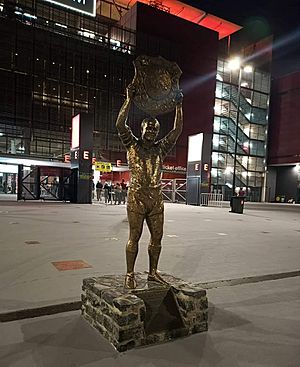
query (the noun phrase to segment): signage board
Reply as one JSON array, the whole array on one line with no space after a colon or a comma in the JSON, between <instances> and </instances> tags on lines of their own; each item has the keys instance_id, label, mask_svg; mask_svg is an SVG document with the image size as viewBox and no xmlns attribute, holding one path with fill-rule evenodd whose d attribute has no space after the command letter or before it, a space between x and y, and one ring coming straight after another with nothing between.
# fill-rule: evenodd
<instances>
[{"instance_id":1,"label":"signage board","mask_svg":"<svg viewBox=\"0 0 300 367\"><path fill-rule=\"evenodd\" d=\"M81 203L91 203L92 197L92 173L93 139L94 120L93 115L83 113L75 116L72 120L72 141L70 154L72 174L72 202Z\"/></svg>"},{"instance_id":2,"label":"signage board","mask_svg":"<svg viewBox=\"0 0 300 367\"><path fill-rule=\"evenodd\" d=\"M88 15L96 17L96 0L44 0L46 1L59 6Z\"/></svg>"},{"instance_id":3,"label":"signage board","mask_svg":"<svg viewBox=\"0 0 300 367\"><path fill-rule=\"evenodd\" d=\"M80 143L80 113L72 118L72 133L71 148L74 149L79 147Z\"/></svg>"},{"instance_id":4,"label":"signage board","mask_svg":"<svg viewBox=\"0 0 300 367\"><path fill-rule=\"evenodd\" d=\"M105 162L97 162L96 160L95 165L95 170L103 172L107 172L107 173L112 171L112 167L111 163Z\"/></svg>"},{"instance_id":5,"label":"signage board","mask_svg":"<svg viewBox=\"0 0 300 367\"><path fill-rule=\"evenodd\" d=\"M171 164L163 164L162 168L163 172L167 172L180 173L185 174L187 170L186 167L180 166L181 165L176 166Z\"/></svg>"}]
</instances>

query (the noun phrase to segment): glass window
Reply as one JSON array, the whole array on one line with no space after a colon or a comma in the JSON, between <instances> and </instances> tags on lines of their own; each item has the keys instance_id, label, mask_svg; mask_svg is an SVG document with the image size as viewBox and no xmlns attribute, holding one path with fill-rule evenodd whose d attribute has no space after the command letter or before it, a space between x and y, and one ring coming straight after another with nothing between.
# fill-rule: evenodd
<instances>
[{"instance_id":1,"label":"glass window","mask_svg":"<svg viewBox=\"0 0 300 367\"><path fill-rule=\"evenodd\" d=\"M264 158L253 157L249 157L248 160L248 170L253 171L257 171L261 172L264 171Z\"/></svg>"},{"instance_id":2,"label":"glass window","mask_svg":"<svg viewBox=\"0 0 300 367\"><path fill-rule=\"evenodd\" d=\"M265 142L257 141L251 141L250 144L250 154L253 155L261 156L265 156Z\"/></svg>"},{"instance_id":3,"label":"glass window","mask_svg":"<svg viewBox=\"0 0 300 367\"><path fill-rule=\"evenodd\" d=\"M259 125L251 124L251 126L249 129L250 134L250 138L253 139L265 141L266 137L266 127L261 125Z\"/></svg>"},{"instance_id":4,"label":"glass window","mask_svg":"<svg viewBox=\"0 0 300 367\"><path fill-rule=\"evenodd\" d=\"M0 153L7 153L7 140L6 136L1 135L4 133L0 133L1 134L0 137Z\"/></svg>"},{"instance_id":5,"label":"glass window","mask_svg":"<svg viewBox=\"0 0 300 367\"><path fill-rule=\"evenodd\" d=\"M270 91L270 75L267 73L261 71L255 70L254 75L254 90L263 92L268 94Z\"/></svg>"},{"instance_id":6,"label":"glass window","mask_svg":"<svg viewBox=\"0 0 300 367\"><path fill-rule=\"evenodd\" d=\"M268 95L266 94L261 93L257 92L253 92L252 104L253 106L262 108L267 109L268 107Z\"/></svg>"},{"instance_id":7,"label":"glass window","mask_svg":"<svg viewBox=\"0 0 300 367\"><path fill-rule=\"evenodd\" d=\"M250 120L251 122L263 125L266 125L267 123L267 111L263 109L253 107L251 113Z\"/></svg>"},{"instance_id":8,"label":"glass window","mask_svg":"<svg viewBox=\"0 0 300 367\"><path fill-rule=\"evenodd\" d=\"M250 186L257 187L261 187L263 183L263 174L261 173L249 172L248 177L248 185Z\"/></svg>"}]
</instances>

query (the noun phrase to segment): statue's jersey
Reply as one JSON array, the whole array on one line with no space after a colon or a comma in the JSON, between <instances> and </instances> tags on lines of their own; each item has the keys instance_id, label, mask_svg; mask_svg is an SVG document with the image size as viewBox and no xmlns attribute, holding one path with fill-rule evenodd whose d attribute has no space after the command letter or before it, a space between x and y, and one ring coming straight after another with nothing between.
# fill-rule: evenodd
<instances>
[{"instance_id":1,"label":"statue's jersey","mask_svg":"<svg viewBox=\"0 0 300 367\"><path fill-rule=\"evenodd\" d=\"M148 147L141 139L137 139L132 133L129 127L126 127L123 131L119 133L120 138L127 150L127 157L129 168L131 172L131 177L130 190L140 191L138 190L146 191L150 191L153 189L161 189L162 166L163 160L176 143L170 134Z\"/></svg>"}]
</instances>

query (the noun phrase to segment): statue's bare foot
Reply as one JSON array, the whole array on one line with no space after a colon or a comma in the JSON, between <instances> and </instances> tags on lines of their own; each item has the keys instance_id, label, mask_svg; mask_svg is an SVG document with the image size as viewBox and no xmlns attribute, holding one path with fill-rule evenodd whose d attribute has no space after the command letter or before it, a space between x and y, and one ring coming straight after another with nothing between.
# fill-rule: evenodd
<instances>
[{"instance_id":1,"label":"statue's bare foot","mask_svg":"<svg viewBox=\"0 0 300 367\"><path fill-rule=\"evenodd\" d=\"M137 285L135 279L134 273L127 273L125 277L125 288L132 289L136 288Z\"/></svg>"},{"instance_id":2,"label":"statue's bare foot","mask_svg":"<svg viewBox=\"0 0 300 367\"><path fill-rule=\"evenodd\" d=\"M153 273L149 273L148 276L148 281L152 281L165 285L169 285L169 283L164 280L159 274L157 271Z\"/></svg>"}]
</instances>

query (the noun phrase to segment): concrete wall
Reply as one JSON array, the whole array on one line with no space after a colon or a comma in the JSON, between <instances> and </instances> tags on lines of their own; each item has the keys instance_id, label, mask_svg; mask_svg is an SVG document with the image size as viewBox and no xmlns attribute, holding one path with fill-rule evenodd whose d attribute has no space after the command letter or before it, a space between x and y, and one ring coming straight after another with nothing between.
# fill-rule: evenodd
<instances>
[{"instance_id":1,"label":"concrete wall","mask_svg":"<svg viewBox=\"0 0 300 367\"><path fill-rule=\"evenodd\" d=\"M271 202L275 201L276 193L276 182L277 172L276 167L268 167L266 183L266 188L265 201L267 202Z\"/></svg>"},{"instance_id":2,"label":"concrete wall","mask_svg":"<svg viewBox=\"0 0 300 367\"><path fill-rule=\"evenodd\" d=\"M296 199L297 195L297 179L298 177L296 169L295 171L295 166L284 166L282 167L277 167L276 193L276 195L285 195L287 200L291 198L292 198Z\"/></svg>"},{"instance_id":3,"label":"concrete wall","mask_svg":"<svg viewBox=\"0 0 300 367\"><path fill-rule=\"evenodd\" d=\"M270 112L271 122L269 126L269 139L268 164L277 164L300 163L300 107L300 72L296 72L285 76L273 82L271 96L271 101Z\"/></svg>"}]
</instances>

